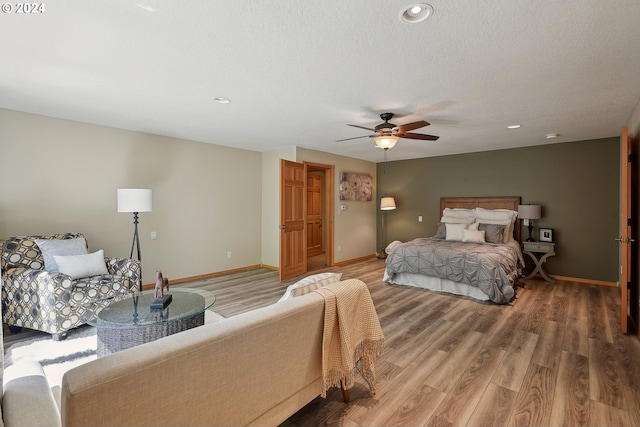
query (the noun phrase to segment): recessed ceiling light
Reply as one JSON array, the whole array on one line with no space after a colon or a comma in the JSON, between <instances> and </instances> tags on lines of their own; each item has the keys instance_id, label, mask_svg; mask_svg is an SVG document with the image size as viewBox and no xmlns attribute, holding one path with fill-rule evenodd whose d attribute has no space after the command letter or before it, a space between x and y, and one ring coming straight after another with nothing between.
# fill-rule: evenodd
<instances>
[{"instance_id":1,"label":"recessed ceiling light","mask_svg":"<svg viewBox=\"0 0 640 427\"><path fill-rule=\"evenodd\" d=\"M560 136L560 135L556 133L546 134L546 139L554 139Z\"/></svg>"},{"instance_id":2,"label":"recessed ceiling light","mask_svg":"<svg viewBox=\"0 0 640 427\"><path fill-rule=\"evenodd\" d=\"M507 128L510 129L516 129L521 128L522 125L518 124L513 124L515 125L508 125Z\"/></svg>"},{"instance_id":3,"label":"recessed ceiling light","mask_svg":"<svg viewBox=\"0 0 640 427\"><path fill-rule=\"evenodd\" d=\"M221 104L227 104L231 102L230 99L223 97L215 97L213 98L214 102Z\"/></svg>"},{"instance_id":4,"label":"recessed ceiling light","mask_svg":"<svg viewBox=\"0 0 640 427\"><path fill-rule=\"evenodd\" d=\"M419 3L408 6L401 10L399 17L402 22L409 23L417 23L423 21L433 14L433 8L431 5L424 3Z\"/></svg>"}]
</instances>

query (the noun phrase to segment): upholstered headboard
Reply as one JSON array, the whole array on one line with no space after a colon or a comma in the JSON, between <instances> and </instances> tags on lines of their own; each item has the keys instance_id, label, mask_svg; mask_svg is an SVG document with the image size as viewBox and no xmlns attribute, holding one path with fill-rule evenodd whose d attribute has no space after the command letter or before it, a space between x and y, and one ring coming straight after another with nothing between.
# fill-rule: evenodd
<instances>
[{"instance_id":1,"label":"upholstered headboard","mask_svg":"<svg viewBox=\"0 0 640 427\"><path fill-rule=\"evenodd\" d=\"M440 215L445 208L458 208L471 209L479 207L486 209L507 209L517 211L518 207L521 203L521 197L517 196L502 196L498 197L442 197L440 200ZM519 218L516 222L514 229L514 239L519 242L521 241L521 229Z\"/></svg>"}]
</instances>

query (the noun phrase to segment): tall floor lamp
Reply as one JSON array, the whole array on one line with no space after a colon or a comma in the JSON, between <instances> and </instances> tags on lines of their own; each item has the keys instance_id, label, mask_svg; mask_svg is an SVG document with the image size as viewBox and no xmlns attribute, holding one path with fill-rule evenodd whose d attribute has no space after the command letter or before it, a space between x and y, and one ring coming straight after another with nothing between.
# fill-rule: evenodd
<instances>
[{"instance_id":1,"label":"tall floor lamp","mask_svg":"<svg viewBox=\"0 0 640 427\"><path fill-rule=\"evenodd\" d=\"M385 230L384 221L385 211L392 210L396 210L396 206L395 199L392 197L386 196L381 198L380 206L380 210L383 211L381 215L382 217L382 248L378 258L382 259L386 258L385 245Z\"/></svg>"},{"instance_id":2,"label":"tall floor lamp","mask_svg":"<svg viewBox=\"0 0 640 427\"><path fill-rule=\"evenodd\" d=\"M137 249L137 258L141 263L141 257L140 244L138 232L138 214L141 212L152 212L152 189L135 189L127 188L125 189L117 189L117 208L118 212L133 212L134 233L130 256L133 260L134 248L135 246ZM142 269L140 269L139 290L142 291Z\"/></svg>"}]
</instances>

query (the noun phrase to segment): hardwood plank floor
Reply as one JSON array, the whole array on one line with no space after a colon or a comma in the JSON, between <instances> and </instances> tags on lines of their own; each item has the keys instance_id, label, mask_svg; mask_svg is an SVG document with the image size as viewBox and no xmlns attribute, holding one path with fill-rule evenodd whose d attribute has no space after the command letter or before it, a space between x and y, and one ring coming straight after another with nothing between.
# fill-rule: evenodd
<instances>
[{"instance_id":1,"label":"hardwood plank floor","mask_svg":"<svg viewBox=\"0 0 640 427\"><path fill-rule=\"evenodd\" d=\"M391 426L640 426L640 342L636 337L620 333L619 317L620 303L618 289L564 281L552 283L536 280L523 280L513 303L500 306L455 296L382 283L384 260L373 259L345 266L317 270L343 272L343 279L358 278L367 283L385 334L385 352L376 363L378 394L370 397L365 381L358 381L351 390L351 404L345 404L339 389L330 389L326 399L316 398L283 423L281 427L329 425L346 427ZM228 317L274 303L281 297L287 287L302 277L279 282L277 271L258 269L178 285L210 290L216 294L215 311ZM6 337L11 341L20 340L19 335Z\"/></svg>"}]
</instances>

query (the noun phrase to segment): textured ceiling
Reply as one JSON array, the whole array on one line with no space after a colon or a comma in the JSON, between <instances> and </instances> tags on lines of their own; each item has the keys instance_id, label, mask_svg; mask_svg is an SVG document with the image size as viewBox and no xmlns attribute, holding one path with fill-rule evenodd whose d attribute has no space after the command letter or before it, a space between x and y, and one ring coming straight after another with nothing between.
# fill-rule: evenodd
<instances>
[{"instance_id":1,"label":"textured ceiling","mask_svg":"<svg viewBox=\"0 0 640 427\"><path fill-rule=\"evenodd\" d=\"M0 107L38 114L259 151L294 145L378 162L384 159L369 137L336 144L337 140L368 134L347 123L373 127L380 122L379 113L396 112L395 124L425 119L433 125L414 131L441 136L436 142L401 139L388 153L388 160L394 160L618 136L640 96L640 1L549 0L429 1L435 11L427 21L411 25L399 21L400 10L412 2L396 0L252 1L69 0L44 2L45 13L33 14L3 13L0 18ZM217 96L230 98L232 102L223 106L212 101ZM507 130L506 125L522 124L519 130ZM559 139L545 139L548 133L560 134Z\"/></svg>"}]
</instances>

